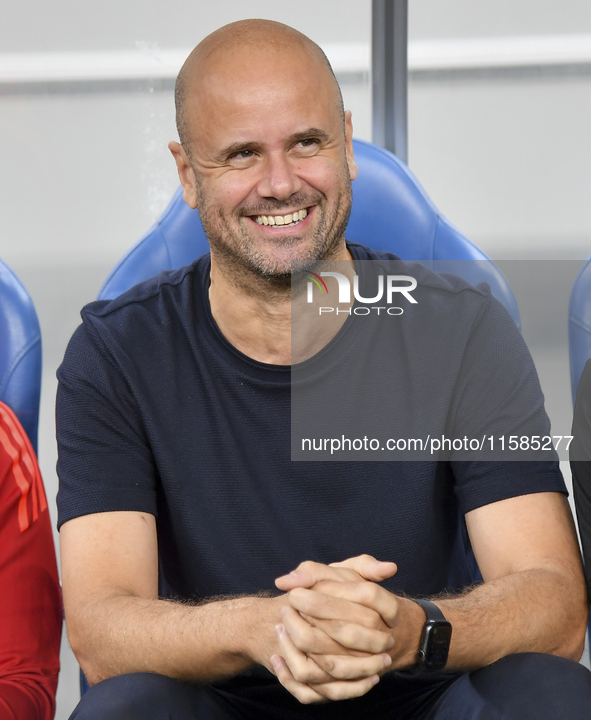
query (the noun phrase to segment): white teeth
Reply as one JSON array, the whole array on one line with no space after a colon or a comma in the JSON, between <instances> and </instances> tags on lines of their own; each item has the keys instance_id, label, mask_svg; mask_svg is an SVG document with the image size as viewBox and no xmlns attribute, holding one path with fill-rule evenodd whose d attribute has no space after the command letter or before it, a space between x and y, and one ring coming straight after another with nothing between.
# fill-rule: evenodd
<instances>
[{"instance_id":1,"label":"white teeth","mask_svg":"<svg viewBox=\"0 0 591 720\"><path fill-rule=\"evenodd\" d=\"M308 214L308 210L305 208L288 215L280 216L270 216L260 215L255 218L256 222L260 225L283 226L288 226L299 223L302 220L306 218Z\"/></svg>"}]
</instances>

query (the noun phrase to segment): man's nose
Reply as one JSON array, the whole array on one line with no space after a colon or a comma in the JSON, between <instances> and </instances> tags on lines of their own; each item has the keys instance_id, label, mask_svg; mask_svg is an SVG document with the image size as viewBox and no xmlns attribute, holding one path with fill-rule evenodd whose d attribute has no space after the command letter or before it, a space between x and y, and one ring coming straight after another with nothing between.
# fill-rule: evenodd
<instances>
[{"instance_id":1,"label":"man's nose","mask_svg":"<svg viewBox=\"0 0 591 720\"><path fill-rule=\"evenodd\" d=\"M257 187L258 194L262 197L271 197L282 201L286 200L301 189L302 183L296 172L292 161L283 153L279 153L267 156L262 168L262 175Z\"/></svg>"}]
</instances>

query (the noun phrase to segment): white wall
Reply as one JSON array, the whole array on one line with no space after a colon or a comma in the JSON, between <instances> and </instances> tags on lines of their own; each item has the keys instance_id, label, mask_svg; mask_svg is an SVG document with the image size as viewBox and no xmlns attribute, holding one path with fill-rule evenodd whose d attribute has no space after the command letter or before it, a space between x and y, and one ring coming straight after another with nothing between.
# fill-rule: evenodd
<instances>
[{"instance_id":1,"label":"white wall","mask_svg":"<svg viewBox=\"0 0 591 720\"><path fill-rule=\"evenodd\" d=\"M464 79L412 83L409 92L409 164L440 209L472 239L494 258L506 256L585 257L591 253L591 216L587 211L591 189L591 75L529 78L523 77Z\"/></svg>"},{"instance_id":2,"label":"white wall","mask_svg":"<svg viewBox=\"0 0 591 720\"><path fill-rule=\"evenodd\" d=\"M224 24L249 17L262 17L286 23L305 33L317 42L354 41L369 35L371 0L341 0L337 3L312 0L300 0L296 3L286 0L227 0L213 4L204 0L145 0L138 2L129 0L61 0L51 3L41 0L4 0L0 28L0 47L3 52L25 52L130 49L137 43L156 44L163 48L191 47L212 31Z\"/></svg>"},{"instance_id":3,"label":"white wall","mask_svg":"<svg viewBox=\"0 0 591 720\"><path fill-rule=\"evenodd\" d=\"M435 2L431 0L410 0L410 23L409 32L411 39L430 38L488 37L512 35L579 33L591 31L591 4L586 0L498 0L442 0Z\"/></svg>"}]
</instances>

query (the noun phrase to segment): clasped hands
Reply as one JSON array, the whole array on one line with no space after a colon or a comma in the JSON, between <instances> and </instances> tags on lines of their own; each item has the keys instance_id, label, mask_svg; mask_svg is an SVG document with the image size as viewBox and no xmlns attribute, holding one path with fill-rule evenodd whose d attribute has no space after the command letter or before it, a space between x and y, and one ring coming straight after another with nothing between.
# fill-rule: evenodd
<instances>
[{"instance_id":1,"label":"clasped hands","mask_svg":"<svg viewBox=\"0 0 591 720\"><path fill-rule=\"evenodd\" d=\"M367 554L327 566L312 562L303 563L291 573L276 580L276 586L287 593L288 605L281 610L282 622L275 627L281 652L270 657L271 665L281 684L303 704L356 697L365 694L379 681L379 677L392 665L391 651L395 644L392 630L399 622L399 598L376 584L395 574L397 566L390 562L380 562Z\"/></svg>"}]
</instances>

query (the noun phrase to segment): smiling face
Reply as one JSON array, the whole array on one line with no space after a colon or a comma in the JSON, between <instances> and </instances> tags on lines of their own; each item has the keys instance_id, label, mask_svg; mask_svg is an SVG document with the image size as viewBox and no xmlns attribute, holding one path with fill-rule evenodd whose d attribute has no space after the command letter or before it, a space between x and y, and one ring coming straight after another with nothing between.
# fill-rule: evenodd
<instances>
[{"instance_id":1,"label":"smiling face","mask_svg":"<svg viewBox=\"0 0 591 720\"><path fill-rule=\"evenodd\" d=\"M349 113L343 122L340 100L334 79L324 61L300 43L237 43L220 53L212 53L199 63L201 72L193 73L185 103L190 158L179 150L175 153L186 200L191 207L197 206L211 246L213 260L230 271L272 278L289 276L292 270L312 268L319 260L345 253L344 234L351 207L351 181L356 173L352 152L352 131Z\"/></svg>"}]
</instances>

